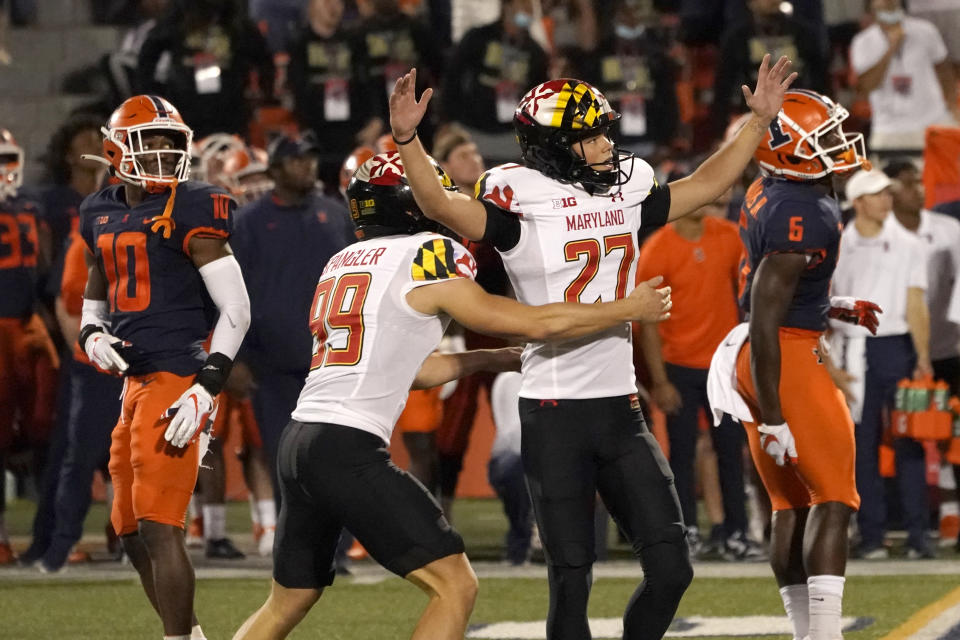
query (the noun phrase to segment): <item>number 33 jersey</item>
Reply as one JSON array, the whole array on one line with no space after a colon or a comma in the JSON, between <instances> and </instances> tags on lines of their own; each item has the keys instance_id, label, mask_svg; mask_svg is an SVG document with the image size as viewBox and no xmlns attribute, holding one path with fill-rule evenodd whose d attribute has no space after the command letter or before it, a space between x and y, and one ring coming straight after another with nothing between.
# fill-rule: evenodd
<instances>
[{"instance_id":1,"label":"number 33 jersey","mask_svg":"<svg viewBox=\"0 0 960 640\"><path fill-rule=\"evenodd\" d=\"M608 302L626 297L634 288L638 247L638 230L659 227L666 223L670 203L669 188L657 185L652 168L640 159L625 160L623 168L630 176L625 185L606 194L593 195L577 185L561 183L533 169L514 164L501 165L483 175L477 185L477 197L488 211L485 238L498 249L519 301L529 305L563 302ZM636 392L630 324L625 324L587 337L559 343L529 343L524 351L520 396L535 399L582 399L624 395Z\"/></svg>"},{"instance_id":2,"label":"number 33 jersey","mask_svg":"<svg viewBox=\"0 0 960 640\"><path fill-rule=\"evenodd\" d=\"M311 368L292 417L300 422L326 422L357 428L377 435L389 444L394 425L403 409L411 386L423 362L437 347L449 321L449 316L420 314L406 303L406 294L414 288L463 278L476 279L476 263L468 251L457 242L434 232L369 239L350 246L333 256L322 272L311 307L309 321L314 340Z\"/></svg>"},{"instance_id":3,"label":"number 33 jersey","mask_svg":"<svg viewBox=\"0 0 960 640\"><path fill-rule=\"evenodd\" d=\"M111 334L132 344L120 352L130 365L128 376L161 371L186 376L197 373L206 356L203 348L217 315L201 277L189 254L189 243L195 237L228 238L231 232L234 202L224 190L202 182L189 181L158 194L147 194L141 203L133 207L126 205L124 185L113 185L87 197L80 207L80 231L88 250L92 252L106 279ZM164 216L171 198L174 202L168 216Z\"/></svg>"}]
</instances>

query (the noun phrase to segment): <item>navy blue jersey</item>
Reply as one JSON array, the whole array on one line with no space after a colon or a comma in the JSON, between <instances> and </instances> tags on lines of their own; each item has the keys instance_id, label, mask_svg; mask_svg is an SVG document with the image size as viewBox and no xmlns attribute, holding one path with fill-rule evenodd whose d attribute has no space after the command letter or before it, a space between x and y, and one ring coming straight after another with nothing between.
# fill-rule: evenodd
<instances>
[{"instance_id":1,"label":"navy blue jersey","mask_svg":"<svg viewBox=\"0 0 960 640\"><path fill-rule=\"evenodd\" d=\"M353 224L344 203L315 191L302 205L285 205L270 194L237 210L235 232L230 242L243 272L251 303L251 324L244 343L244 356L254 365L276 371L307 373L309 369L312 351L312 334L308 325L309 309L319 277L328 260L346 246L356 241Z\"/></svg>"},{"instance_id":2,"label":"navy blue jersey","mask_svg":"<svg viewBox=\"0 0 960 640\"><path fill-rule=\"evenodd\" d=\"M801 276L782 326L821 331L826 328L830 281L837 262L841 233L841 213L835 200L809 185L781 179L767 177L756 180L747 192L740 215L739 230L744 249L740 267L740 307L747 314L750 309L750 293L754 271L765 256L777 253L800 253L808 256L808 264Z\"/></svg>"},{"instance_id":3,"label":"navy blue jersey","mask_svg":"<svg viewBox=\"0 0 960 640\"><path fill-rule=\"evenodd\" d=\"M24 318L32 313L36 295L38 248L38 237L37 226L40 215L38 204L21 196L0 201L0 318Z\"/></svg>"},{"instance_id":4,"label":"navy blue jersey","mask_svg":"<svg viewBox=\"0 0 960 640\"><path fill-rule=\"evenodd\" d=\"M169 189L159 194L148 194L140 204L131 208L126 204L124 185L113 185L87 197L80 207L80 231L87 248L93 252L108 281L108 301L112 334L133 344L121 352L130 365L129 376L162 371L184 376L197 372L206 356L202 346L211 331L216 314L198 270L189 257L189 242L194 237L228 238L232 230L234 202L224 190L202 182L186 182L177 186L174 197ZM174 200L171 234L164 238L163 226L156 224L171 196Z\"/></svg>"}]
</instances>

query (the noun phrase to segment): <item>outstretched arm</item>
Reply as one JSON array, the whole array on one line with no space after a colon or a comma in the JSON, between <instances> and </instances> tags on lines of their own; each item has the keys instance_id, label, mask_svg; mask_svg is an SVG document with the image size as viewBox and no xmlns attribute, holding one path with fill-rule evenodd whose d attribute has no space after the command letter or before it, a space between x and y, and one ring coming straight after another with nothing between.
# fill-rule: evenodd
<instances>
[{"instance_id":1,"label":"outstretched arm","mask_svg":"<svg viewBox=\"0 0 960 640\"><path fill-rule=\"evenodd\" d=\"M484 334L535 342L558 341L583 337L629 321L658 322L667 318L672 305L669 287L656 288L663 280L659 277L641 284L626 298L612 302L595 304L557 303L535 306L528 306L508 298L488 294L472 280L461 278L416 288L407 294L407 302L416 310L424 314L435 315L443 311L465 327Z\"/></svg>"},{"instance_id":2,"label":"outstretched arm","mask_svg":"<svg viewBox=\"0 0 960 640\"><path fill-rule=\"evenodd\" d=\"M426 89L419 100L416 99L416 68L398 80L389 98L391 130L397 143L406 176L418 205L427 217L440 223L457 233L471 240L483 240L486 223L486 210L480 202L465 194L444 190L425 150L416 134L416 129L423 117L433 92L430 88ZM405 144L398 144L407 140L412 140Z\"/></svg>"},{"instance_id":3,"label":"outstretched arm","mask_svg":"<svg viewBox=\"0 0 960 640\"><path fill-rule=\"evenodd\" d=\"M671 199L668 220L674 220L714 201L739 178L746 168L764 137L770 124L780 110L785 93L798 74L789 72L792 62L784 56L772 68L768 65L771 57L767 53L761 63L756 87L753 92L744 84L741 89L753 115L736 137L711 155L691 176L669 183Z\"/></svg>"},{"instance_id":4,"label":"outstretched arm","mask_svg":"<svg viewBox=\"0 0 960 640\"><path fill-rule=\"evenodd\" d=\"M474 350L455 353L445 353L435 352L428 357L421 366L411 388L415 390L432 388L481 371L494 372L519 371L522 347L508 347L500 349L492 349Z\"/></svg>"}]
</instances>

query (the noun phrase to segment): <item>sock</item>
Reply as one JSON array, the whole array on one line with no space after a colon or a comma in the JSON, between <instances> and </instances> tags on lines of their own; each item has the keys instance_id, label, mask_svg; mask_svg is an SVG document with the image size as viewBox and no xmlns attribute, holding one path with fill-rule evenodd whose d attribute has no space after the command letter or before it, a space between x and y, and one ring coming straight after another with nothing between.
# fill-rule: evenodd
<instances>
[{"instance_id":1,"label":"sock","mask_svg":"<svg viewBox=\"0 0 960 640\"><path fill-rule=\"evenodd\" d=\"M258 504L251 493L248 500L249 504L251 521L255 528L261 524L261 520L258 508Z\"/></svg>"},{"instance_id":2,"label":"sock","mask_svg":"<svg viewBox=\"0 0 960 640\"><path fill-rule=\"evenodd\" d=\"M261 500L257 501L257 510L259 514L260 524L265 528L276 527L276 502L272 499Z\"/></svg>"},{"instance_id":3,"label":"sock","mask_svg":"<svg viewBox=\"0 0 960 640\"><path fill-rule=\"evenodd\" d=\"M109 518L109 513L112 507L113 502L114 498L114 485L110 480L105 483L105 492L106 504Z\"/></svg>"},{"instance_id":4,"label":"sock","mask_svg":"<svg viewBox=\"0 0 960 640\"><path fill-rule=\"evenodd\" d=\"M191 498L188 504L188 514L191 520L197 518L200 514L199 502L198 498L195 493Z\"/></svg>"},{"instance_id":5,"label":"sock","mask_svg":"<svg viewBox=\"0 0 960 640\"><path fill-rule=\"evenodd\" d=\"M198 624L193 626L191 631L190 640L206 640L206 637L203 632L200 625Z\"/></svg>"},{"instance_id":6,"label":"sock","mask_svg":"<svg viewBox=\"0 0 960 640\"><path fill-rule=\"evenodd\" d=\"M843 586L845 581L845 577L828 575L809 576L807 584L809 593L809 632L810 640L834 640L842 637L841 622Z\"/></svg>"},{"instance_id":7,"label":"sock","mask_svg":"<svg viewBox=\"0 0 960 640\"><path fill-rule=\"evenodd\" d=\"M779 591L787 615L793 626L795 640L802 640L809 634L809 613L808 584L797 584L781 587Z\"/></svg>"},{"instance_id":8,"label":"sock","mask_svg":"<svg viewBox=\"0 0 960 640\"><path fill-rule=\"evenodd\" d=\"M202 508L204 523L204 538L207 540L216 540L226 538L226 505L222 504L205 504Z\"/></svg>"},{"instance_id":9,"label":"sock","mask_svg":"<svg viewBox=\"0 0 960 640\"><path fill-rule=\"evenodd\" d=\"M186 634L184 635L164 635L164 640L191 640L190 634Z\"/></svg>"}]
</instances>

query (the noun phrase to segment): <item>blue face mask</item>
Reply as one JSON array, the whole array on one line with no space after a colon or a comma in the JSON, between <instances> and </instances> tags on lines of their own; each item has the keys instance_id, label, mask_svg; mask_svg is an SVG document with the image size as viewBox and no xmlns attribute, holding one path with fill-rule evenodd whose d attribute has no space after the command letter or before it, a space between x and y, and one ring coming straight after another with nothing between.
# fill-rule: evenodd
<instances>
[{"instance_id":1,"label":"blue face mask","mask_svg":"<svg viewBox=\"0 0 960 640\"><path fill-rule=\"evenodd\" d=\"M639 39L643 34L645 30L645 26L639 25L633 27L629 27L625 25L619 24L615 28L615 33L617 37L626 40L632 40Z\"/></svg>"},{"instance_id":2,"label":"blue face mask","mask_svg":"<svg viewBox=\"0 0 960 640\"><path fill-rule=\"evenodd\" d=\"M529 29L533 21L532 15L524 12L516 12L513 17L513 22L516 27L520 29Z\"/></svg>"}]
</instances>

